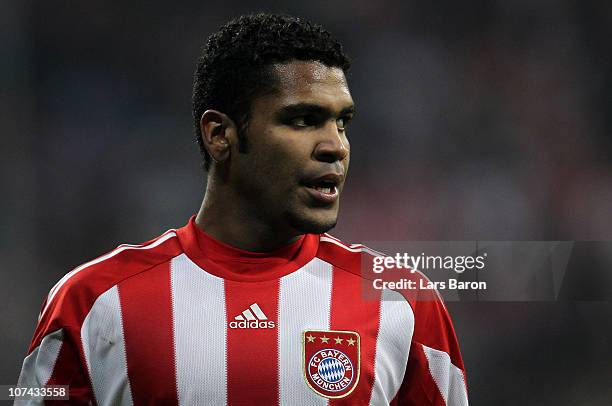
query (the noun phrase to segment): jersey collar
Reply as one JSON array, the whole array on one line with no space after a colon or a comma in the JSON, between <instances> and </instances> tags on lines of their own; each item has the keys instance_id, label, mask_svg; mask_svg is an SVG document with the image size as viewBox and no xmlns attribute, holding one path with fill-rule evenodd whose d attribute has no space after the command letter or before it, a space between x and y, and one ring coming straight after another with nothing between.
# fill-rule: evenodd
<instances>
[{"instance_id":1,"label":"jersey collar","mask_svg":"<svg viewBox=\"0 0 612 406\"><path fill-rule=\"evenodd\" d=\"M229 245L215 239L195 225L195 214L185 226L177 230L179 240L185 253L194 263L207 272L224 279L247 282L256 282L277 279L301 268L315 257L319 242L319 234L304 234L297 241L279 249L269 252L253 252L240 249Z\"/></svg>"}]
</instances>

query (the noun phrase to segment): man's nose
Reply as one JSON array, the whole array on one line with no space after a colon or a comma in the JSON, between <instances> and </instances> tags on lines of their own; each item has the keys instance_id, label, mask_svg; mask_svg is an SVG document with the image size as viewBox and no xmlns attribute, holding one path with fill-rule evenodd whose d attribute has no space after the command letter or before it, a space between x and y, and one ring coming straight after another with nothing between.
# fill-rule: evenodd
<instances>
[{"instance_id":1,"label":"man's nose","mask_svg":"<svg viewBox=\"0 0 612 406\"><path fill-rule=\"evenodd\" d=\"M346 158L349 152L349 146L348 142L344 136L339 130L335 122L332 122L321 129L324 133L322 138L315 148L314 152L314 156L317 160L330 163L338 161L341 161Z\"/></svg>"}]
</instances>

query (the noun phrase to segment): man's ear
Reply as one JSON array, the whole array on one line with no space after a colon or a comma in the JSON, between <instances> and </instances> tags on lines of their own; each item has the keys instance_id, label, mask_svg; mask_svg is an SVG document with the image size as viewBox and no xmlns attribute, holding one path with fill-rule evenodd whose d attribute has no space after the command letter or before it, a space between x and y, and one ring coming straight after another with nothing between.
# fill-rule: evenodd
<instances>
[{"instance_id":1,"label":"man's ear","mask_svg":"<svg viewBox=\"0 0 612 406\"><path fill-rule=\"evenodd\" d=\"M200 129L204 146L215 163L224 162L230 157L231 147L232 143L237 142L236 133L236 126L232 119L227 115L216 110L206 110L202 115L200 122Z\"/></svg>"}]
</instances>

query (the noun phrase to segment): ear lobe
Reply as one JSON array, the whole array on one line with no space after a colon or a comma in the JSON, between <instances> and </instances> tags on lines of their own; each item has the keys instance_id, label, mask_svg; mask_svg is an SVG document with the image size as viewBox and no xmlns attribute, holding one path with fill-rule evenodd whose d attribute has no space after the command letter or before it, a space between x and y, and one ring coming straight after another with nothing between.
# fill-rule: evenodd
<instances>
[{"instance_id":1,"label":"ear lobe","mask_svg":"<svg viewBox=\"0 0 612 406\"><path fill-rule=\"evenodd\" d=\"M203 114L200 121L200 129L204 146L213 160L218 163L225 161L230 157L231 145L231 132L234 125L232 120L226 115L216 110L206 110Z\"/></svg>"}]
</instances>

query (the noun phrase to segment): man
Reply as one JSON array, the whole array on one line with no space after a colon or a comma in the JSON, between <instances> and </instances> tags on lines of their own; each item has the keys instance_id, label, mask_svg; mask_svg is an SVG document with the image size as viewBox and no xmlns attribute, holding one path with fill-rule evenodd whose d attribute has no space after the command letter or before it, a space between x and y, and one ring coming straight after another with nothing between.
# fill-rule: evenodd
<instances>
[{"instance_id":1,"label":"man","mask_svg":"<svg viewBox=\"0 0 612 406\"><path fill-rule=\"evenodd\" d=\"M207 187L201 210L185 226L140 245L122 245L110 253L74 269L53 287L42 309L39 323L20 377L20 385L69 384L71 403L126 404L264 405L371 404L467 404L464 370L450 319L440 299L420 302L387 290L372 299L362 296L361 259L370 257L367 247L345 244L324 232L334 227L349 163L349 145L345 128L355 112L345 75L350 65L338 42L323 28L292 17L261 14L241 17L228 23L208 39L195 74L193 102L196 135L208 173Z\"/></svg>"}]
</instances>

